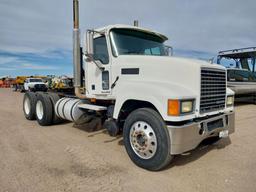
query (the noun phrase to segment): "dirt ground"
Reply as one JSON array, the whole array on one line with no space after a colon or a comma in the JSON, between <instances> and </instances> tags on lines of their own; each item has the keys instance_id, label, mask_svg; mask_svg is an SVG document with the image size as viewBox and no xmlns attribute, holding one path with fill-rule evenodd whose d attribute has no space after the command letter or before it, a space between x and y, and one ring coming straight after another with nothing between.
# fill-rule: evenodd
<instances>
[{"instance_id":1,"label":"dirt ground","mask_svg":"<svg viewBox=\"0 0 256 192\"><path fill-rule=\"evenodd\" d=\"M139 191L156 192L182 192L186 191L213 192L219 191L232 192L256 192L256 106L247 104L236 106L236 132L228 138L222 140L211 146L201 146L190 153L175 157L171 165L162 171L156 172L147 171L137 167L133 164L126 153L121 137L115 138L111 137L103 130L95 132L88 132L72 127L72 123L46 127L40 127L36 121L29 121L25 120L22 110L22 104L23 94L14 92L9 89L0 89L0 192L48 192L55 191L94 192Z\"/></svg>"}]
</instances>

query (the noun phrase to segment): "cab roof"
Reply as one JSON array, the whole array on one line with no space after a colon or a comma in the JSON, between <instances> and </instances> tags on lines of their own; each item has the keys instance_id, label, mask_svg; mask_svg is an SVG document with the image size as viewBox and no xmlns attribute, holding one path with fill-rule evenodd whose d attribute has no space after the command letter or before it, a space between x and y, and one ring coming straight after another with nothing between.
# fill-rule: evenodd
<instances>
[{"instance_id":1,"label":"cab roof","mask_svg":"<svg viewBox=\"0 0 256 192\"><path fill-rule=\"evenodd\" d=\"M234 49L232 50L220 51L218 56L221 57L232 58L236 59L237 58L245 58L256 57L256 47L250 47L246 48Z\"/></svg>"},{"instance_id":2,"label":"cab roof","mask_svg":"<svg viewBox=\"0 0 256 192\"><path fill-rule=\"evenodd\" d=\"M131 29L144 32L147 33L155 35L159 37L164 41L168 40L168 38L164 35L156 31L153 31L149 29L135 26L129 25L118 24L114 25L109 25L101 28L95 29L96 31L103 32L107 32L111 30L111 29L115 29L119 28L120 29Z\"/></svg>"}]
</instances>

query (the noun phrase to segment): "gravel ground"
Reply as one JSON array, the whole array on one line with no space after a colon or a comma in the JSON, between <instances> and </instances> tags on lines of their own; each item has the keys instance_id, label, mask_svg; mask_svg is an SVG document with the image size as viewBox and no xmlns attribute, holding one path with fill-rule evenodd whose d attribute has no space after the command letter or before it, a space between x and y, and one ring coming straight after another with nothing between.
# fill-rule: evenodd
<instances>
[{"instance_id":1,"label":"gravel ground","mask_svg":"<svg viewBox=\"0 0 256 192\"><path fill-rule=\"evenodd\" d=\"M104 130L93 132L89 132L79 129L73 127L72 123L46 127L40 127L36 121L29 121L25 120L22 110L22 104L23 94L14 92L9 89L0 89L0 191L17 192L22 191L26 192L75 191L98 192L107 191L111 192L122 191L173 192L196 191L203 192L207 191L240 192L244 191L249 192L256 192L256 106L247 104L236 106L236 132L227 139L223 139L211 146L201 146L192 152L175 157L171 165L164 170L159 172L150 172L137 167L131 162L125 150L121 137L114 138L109 136Z\"/></svg>"}]
</instances>

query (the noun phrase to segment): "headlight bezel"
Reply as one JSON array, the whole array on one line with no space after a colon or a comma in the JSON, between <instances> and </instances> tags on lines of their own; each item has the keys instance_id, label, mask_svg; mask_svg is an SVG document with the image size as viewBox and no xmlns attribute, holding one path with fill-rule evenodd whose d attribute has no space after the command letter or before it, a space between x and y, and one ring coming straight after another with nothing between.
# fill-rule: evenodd
<instances>
[{"instance_id":1,"label":"headlight bezel","mask_svg":"<svg viewBox=\"0 0 256 192\"><path fill-rule=\"evenodd\" d=\"M168 99L168 108L167 112L168 116L180 116L192 114L195 112L195 99ZM191 104L191 109L188 111L184 111L183 105L187 102L190 102ZM171 106L172 105L174 106ZM172 113L173 112L175 113Z\"/></svg>"},{"instance_id":2,"label":"headlight bezel","mask_svg":"<svg viewBox=\"0 0 256 192\"><path fill-rule=\"evenodd\" d=\"M228 95L226 98L226 107L233 107L234 105L234 95ZM230 104L230 98L232 102Z\"/></svg>"}]
</instances>

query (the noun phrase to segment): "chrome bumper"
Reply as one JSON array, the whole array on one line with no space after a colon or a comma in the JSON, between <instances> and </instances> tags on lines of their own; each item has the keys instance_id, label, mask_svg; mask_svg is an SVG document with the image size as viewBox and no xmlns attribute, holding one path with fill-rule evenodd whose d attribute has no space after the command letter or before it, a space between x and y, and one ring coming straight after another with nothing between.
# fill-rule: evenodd
<instances>
[{"instance_id":1,"label":"chrome bumper","mask_svg":"<svg viewBox=\"0 0 256 192\"><path fill-rule=\"evenodd\" d=\"M228 130L229 134L234 133L235 129L235 123L234 125L235 118L235 114L234 112L230 112L222 115L217 116L197 122L195 122L187 124L180 126L167 126L169 132L171 143L171 154L180 154L187 151L191 150L195 148L205 139L209 137L216 136L218 136L219 131ZM223 122L223 126L219 127L215 127L213 130L209 130L208 127L208 123L213 122L216 120L220 120L221 118Z\"/></svg>"}]
</instances>

